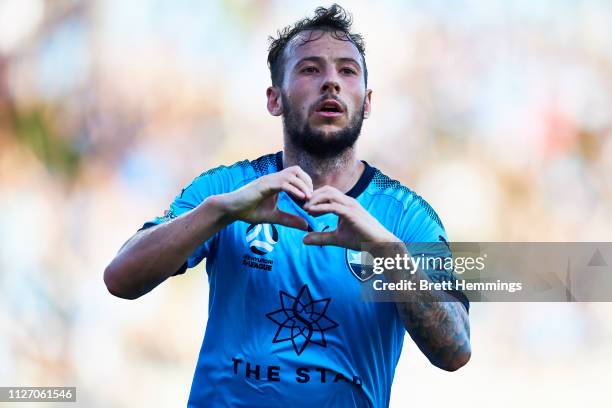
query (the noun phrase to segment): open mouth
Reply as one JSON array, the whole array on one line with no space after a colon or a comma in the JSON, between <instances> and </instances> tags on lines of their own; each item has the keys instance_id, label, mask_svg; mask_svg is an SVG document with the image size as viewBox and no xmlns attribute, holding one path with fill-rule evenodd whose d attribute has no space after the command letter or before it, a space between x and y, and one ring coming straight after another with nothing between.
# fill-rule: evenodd
<instances>
[{"instance_id":1,"label":"open mouth","mask_svg":"<svg viewBox=\"0 0 612 408\"><path fill-rule=\"evenodd\" d=\"M333 99L326 99L319 104L316 109L315 112L321 116L330 117L340 116L344 114L344 109L342 105L337 101Z\"/></svg>"}]
</instances>

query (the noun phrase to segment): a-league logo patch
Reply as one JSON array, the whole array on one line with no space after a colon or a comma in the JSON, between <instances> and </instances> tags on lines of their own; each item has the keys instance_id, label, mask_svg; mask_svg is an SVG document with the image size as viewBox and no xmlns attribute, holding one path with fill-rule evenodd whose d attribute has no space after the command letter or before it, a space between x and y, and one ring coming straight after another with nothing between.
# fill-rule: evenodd
<instances>
[{"instance_id":1,"label":"a-league logo patch","mask_svg":"<svg viewBox=\"0 0 612 408\"><path fill-rule=\"evenodd\" d=\"M272 224L251 224L246 231L246 240L252 252L258 255L264 255L273 251L275 245L278 241L279 236L277 228Z\"/></svg>"}]
</instances>

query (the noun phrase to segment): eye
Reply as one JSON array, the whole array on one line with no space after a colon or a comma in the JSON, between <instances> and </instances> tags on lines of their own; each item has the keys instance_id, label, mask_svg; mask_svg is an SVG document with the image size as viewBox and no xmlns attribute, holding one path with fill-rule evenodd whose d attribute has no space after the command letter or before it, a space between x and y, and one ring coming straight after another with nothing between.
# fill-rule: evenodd
<instances>
[{"instance_id":1,"label":"eye","mask_svg":"<svg viewBox=\"0 0 612 408\"><path fill-rule=\"evenodd\" d=\"M356 73L357 72L353 69L348 67L345 67L341 69L341 72L348 75L355 75Z\"/></svg>"},{"instance_id":2,"label":"eye","mask_svg":"<svg viewBox=\"0 0 612 408\"><path fill-rule=\"evenodd\" d=\"M312 66L308 66L303 68L302 68L300 72L305 73L314 73L318 72L318 69L316 67Z\"/></svg>"}]
</instances>

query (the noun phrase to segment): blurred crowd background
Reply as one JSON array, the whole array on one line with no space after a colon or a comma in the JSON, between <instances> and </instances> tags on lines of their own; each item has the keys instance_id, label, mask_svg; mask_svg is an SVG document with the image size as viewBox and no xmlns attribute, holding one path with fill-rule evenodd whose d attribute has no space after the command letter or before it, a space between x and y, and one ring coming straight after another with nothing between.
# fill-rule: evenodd
<instances>
[{"instance_id":1,"label":"blurred crowd background","mask_svg":"<svg viewBox=\"0 0 612 408\"><path fill-rule=\"evenodd\" d=\"M323 4L311 1L63 0L0 0L0 386L78 386L78 407L172 407L185 405L207 317L208 287L203 264L167 282L136 302L113 298L103 285L102 272L124 241L146 221L162 214L182 187L206 169L282 149L281 120L266 113L265 90L270 81L266 64L268 36ZM374 112L366 122L358 146L360 156L421 194L437 210L452 241L611 241L612 233L612 3L606 1L524 0L389 1L346 1L341 4L354 14L356 31L365 36ZM408 337L397 373L390 406L423 403L456 406L610 406L609 382L612 357L612 306L606 303L522 304L472 304L473 361L458 373L445 373L429 365Z\"/></svg>"}]
</instances>

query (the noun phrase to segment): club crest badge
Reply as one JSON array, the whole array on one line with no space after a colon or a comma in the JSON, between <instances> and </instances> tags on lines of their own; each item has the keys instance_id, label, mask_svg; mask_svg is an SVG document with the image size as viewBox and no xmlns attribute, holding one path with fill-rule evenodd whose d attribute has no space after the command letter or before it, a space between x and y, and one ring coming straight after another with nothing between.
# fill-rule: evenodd
<instances>
[{"instance_id":1,"label":"club crest badge","mask_svg":"<svg viewBox=\"0 0 612 408\"><path fill-rule=\"evenodd\" d=\"M373 262L372 257L369 253L350 249L346 249L346 259L347 265L349 269L356 278L362 282L364 282L371 278L374 274L373 269Z\"/></svg>"}]
</instances>

